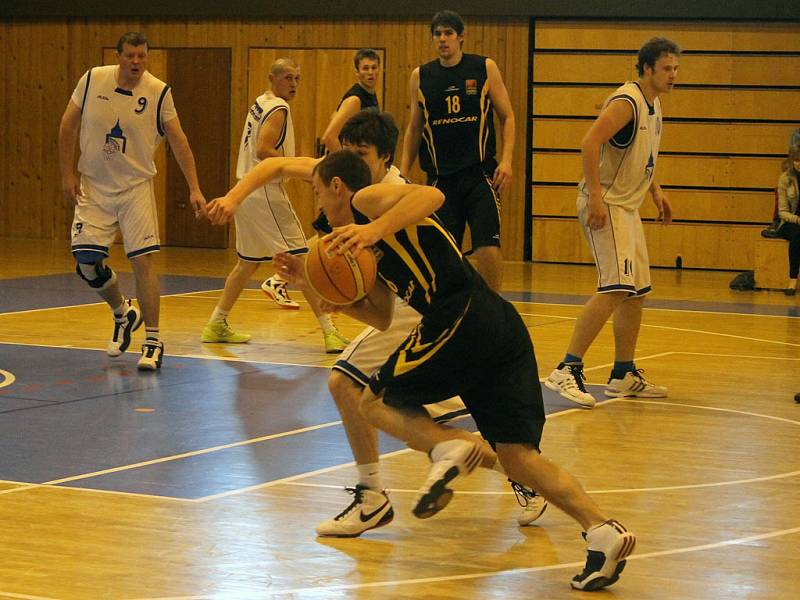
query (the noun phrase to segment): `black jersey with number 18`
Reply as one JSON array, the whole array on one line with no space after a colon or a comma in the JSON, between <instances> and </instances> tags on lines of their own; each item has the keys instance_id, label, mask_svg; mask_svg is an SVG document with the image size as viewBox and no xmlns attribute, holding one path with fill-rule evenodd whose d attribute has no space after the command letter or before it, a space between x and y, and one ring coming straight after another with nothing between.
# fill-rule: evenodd
<instances>
[{"instance_id":1,"label":"black jersey with number 18","mask_svg":"<svg viewBox=\"0 0 800 600\"><path fill-rule=\"evenodd\" d=\"M486 165L490 172L494 170L495 138L493 119L493 107L490 99L485 57L472 54L464 54L461 61L455 66L445 67L437 60L422 65L419 70L420 78L418 100L424 119L421 145L419 154L421 166L431 179L455 173L477 164Z\"/></svg>"}]
</instances>

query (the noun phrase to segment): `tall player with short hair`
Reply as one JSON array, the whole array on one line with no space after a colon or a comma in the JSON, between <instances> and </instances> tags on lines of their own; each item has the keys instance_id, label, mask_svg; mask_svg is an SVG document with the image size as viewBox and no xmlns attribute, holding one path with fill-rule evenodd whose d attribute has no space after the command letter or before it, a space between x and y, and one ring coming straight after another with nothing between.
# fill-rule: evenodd
<instances>
[{"instance_id":1,"label":"tall player with short hair","mask_svg":"<svg viewBox=\"0 0 800 600\"><path fill-rule=\"evenodd\" d=\"M80 79L62 117L59 132L59 153L63 194L76 204L72 226L72 251L77 263L76 273L107 302L113 311L115 328L106 353L113 357L121 355L129 346L132 334L144 320L146 335L138 365L139 370L158 370L162 364L164 345L159 339L160 291L152 254L161 250L152 181L156 171L153 154L165 136L189 187L190 199L197 217L205 214L205 200L199 186L193 154L180 124L169 86L147 72L149 43L141 33L130 32L122 35L117 44L118 65L90 68ZM121 295L115 272L103 263L119 230L122 235L125 251L134 271L139 308ZM75 148L79 131L81 156L75 172Z\"/></svg>"},{"instance_id":2,"label":"tall player with short hair","mask_svg":"<svg viewBox=\"0 0 800 600\"><path fill-rule=\"evenodd\" d=\"M410 77L411 113L404 140L400 171L407 175L418 154L421 167L427 174L429 184L434 185L445 194L445 203L438 214L461 248L466 224L469 224L473 251L479 271L491 288L497 291L501 289L503 269L500 234L500 197L511 181L515 128L514 114L506 88L496 62L489 58L463 52L464 24L459 14L445 9L433 17L430 27L439 58L415 69ZM502 152L499 164L495 158L495 135L493 117L495 110L502 126Z\"/></svg>"},{"instance_id":3,"label":"tall player with short hair","mask_svg":"<svg viewBox=\"0 0 800 600\"><path fill-rule=\"evenodd\" d=\"M213 343L244 343L251 339L251 335L234 331L228 324L227 318L244 287L262 263L269 262L276 253L286 251L296 254L302 254L308 251L305 235L282 181L267 182L247 197L235 215L238 262L226 279L222 295L202 333L202 341ZM295 155L294 129L289 104L295 98L301 77L299 66L291 59L279 58L271 66L269 76L270 88L257 98L248 112L240 144L237 168L237 178L241 179L265 158ZM326 353L340 353L349 342L336 329L329 315L320 310L315 297L306 297L322 327ZM288 295L285 282L277 276L269 279L271 296L283 307L299 307Z\"/></svg>"},{"instance_id":4,"label":"tall player with short hair","mask_svg":"<svg viewBox=\"0 0 800 600\"><path fill-rule=\"evenodd\" d=\"M639 209L649 191L663 224L670 224L672 215L671 206L654 176L663 123L659 96L672 91L678 71L680 50L677 44L665 38L652 38L640 48L638 56L639 81L626 83L608 97L600 114L581 142L584 177L580 183L577 204L579 219L594 256L599 276L597 291L584 306L578 318L564 359L545 381L546 386L587 409L593 407L596 399L584 387L583 357L609 317L613 316L615 347L615 363L604 393L608 396L666 397L668 389L650 383L635 366L634 355L641 322L644 297L651 292L649 261Z\"/></svg>"}]
</instances>

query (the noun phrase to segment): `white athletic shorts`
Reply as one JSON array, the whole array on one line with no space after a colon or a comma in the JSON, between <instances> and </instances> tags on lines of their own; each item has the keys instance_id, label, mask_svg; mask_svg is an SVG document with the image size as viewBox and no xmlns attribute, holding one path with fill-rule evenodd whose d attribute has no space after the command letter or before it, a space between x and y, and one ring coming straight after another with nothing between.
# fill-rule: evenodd
<instances>
[{"instance_id":1,"label":"white athletic shorts","mask_svg":"<svg viewBox=\"0 0 800 600\"><path fill-rule=\"evenodd\" d=\"M95 251L106 257L118 231L121 231L126 256L130 258L160 250L160 243L154 194L151 180L147 180L117 194L106 194L95 188L87 177L81 177L81 193L75 208L72 226L72 251Z\"/></svg>"},{"instance_id":2,"label":"white athletic shorts","mask_svg":"<svg viewBox=\"0 0 800 600\"><path fill-rule=\"evenodd\" d=\"M367 385L372 374L385 363L388 358L401 344L420 321L421 315L397 297L395 303L392 323L389 328L383 331L368 326L348 345L332 368L341 371L363 386Z\"/></svg>"},{"instance_id":3,"label":"white athletic shorts","mask_svg":"<svg viewBox=\"0 0 800 600\"><path fill-rule=\"evenodd\" d=\"M604 228L598 230L588 227L588 197L580 193L577 200L578 216L595 261L598 272L598 292L626 291L633 296L642 296L651 292L651 284L649 259L642 222L638 210L631 210L615 205L606 205L609 217Z\"/></svg>"},{"instance_id":4,"label":"white athletic shorts","mask_svg":"<svg viewBox=\"0 0 800 600\"><path fill-rule=\"evenodd\" d=\"M288 251L294 254L302 254L308 251L307 242L300 222L294 210L284 187L278 183L271 183L264 186L246 198L235 213L236 235L236 247L239 258L249 262L269 262L275 254Z\"/></svg>"}]
</instances>

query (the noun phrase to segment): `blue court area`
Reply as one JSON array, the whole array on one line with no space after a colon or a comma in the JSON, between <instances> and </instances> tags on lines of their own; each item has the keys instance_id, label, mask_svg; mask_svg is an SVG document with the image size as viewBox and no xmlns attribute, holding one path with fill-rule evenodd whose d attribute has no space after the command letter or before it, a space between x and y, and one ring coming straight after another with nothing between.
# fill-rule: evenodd
<instances>
[{"instance_id":1,"label":"blue court area","mask_svg":"<svg viewBox=\"0 0 800 600\"><path fill-rule=\"evenodd\" d=\"M99 351L3 345L3 369L14 375L16 381L0 390L0 479L33 483L55 482L72 477L62 485L188 499L193 499L240 489L351 462L352 458L337 412L327 390L328 369L203 359L167 357L168 367L157 373L138 373L132 360L109 358ZM545 390L548 414L575 406ZM405 446L388 437L381 438L382 453L400 449ZM464 419L460 426L475 428L471 419ZM106 474L97 472L122 467L132 467ZM230 448L216 447L257 440ZM170 460L137 466L166 457Z\"/></svg>"},{"instance_id":2,"label":"blue court area","mask_svg":"<svg viewBox=\"0 0 800 600\"><path fill-rule=\"evenodd\" d=\"M0 280L0 313L78 305L93 304L101 301L96 293L73 273L64 273L31 277ZM159 277L161 285L161 293L165 295L187 293L222 288L225 280L221 278L169 275L163 275ZM130 273L118 273L121 289L127 295L135 296L134 276Z\"/></svg>"}]
</instances>

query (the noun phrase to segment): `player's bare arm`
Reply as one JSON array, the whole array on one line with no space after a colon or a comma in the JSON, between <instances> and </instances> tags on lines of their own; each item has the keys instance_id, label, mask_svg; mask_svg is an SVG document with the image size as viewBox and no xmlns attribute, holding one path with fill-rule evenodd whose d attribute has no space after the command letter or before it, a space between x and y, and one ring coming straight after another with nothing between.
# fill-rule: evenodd
<instances>
[{"instance_id":1,"label":"player's bare arm","mask_svg":"<svg viewBox=\"0 0 800 600\"><path fill-rule=\"evenodd\" d=\"M431 214L444 203L444 194L434 187L415 185L375 184L361 190L353 197L352 204L358 211L371 219L370 223L361 225L351 224L334 228L333 232L324 238L333 242L341 253L348 250L355 256L363 249L375 244L379 240L423 219Z\"/></svg>"},{"instance_id":2,"label":"player's bare arm","mask_svg":"<svg viewBox=\"0 0 800 600\"><path fill-rule=\"evenodd\" d=\"M270 158L283 156L282 150L276 148L279 142L281 134L286 124L287 110L275 110L262 125L259 131L257 142L256 155L259 160Z\"/></svg>"},{"instance_id":3,"label":"player's bare arm","mask_svg":"<svg viewBox=\"0 0 800 600\"><path fill-rule=\"evenodd\" d=\"M355 319L382 331L386 330L391 325L395 303L395 295L384 282L378 279L372 289L364 298L352 304L335 307L341 312Z\"/></svg>"},{"instance_id":4,"label":"player's bare arm","mask_svg":"<svg viewBox=\"0 0 800 600\"><path fill-rule=\"evenodd\" d=\"M658 211L658 220L662 222L665 225L669 225L672 221L672 207L665 193L655 179L653 179L649 188L652 199Z\"/></svg>"},{"instance_id":5,"label":"player's bare arm","mask_svg":"<svg viewBox=\"0 0 800 600\"><path fill-rule=\"evenodd\" d=\"M486 65L487 75L489 86L489 96L500 121L502 130L502 154L498 165L493 175L492 185L497 192L502 195L512 180L513 173L512 166L515 137L515 118L508 93L497 64L492 59L486 58Z\"/></svg>"},{"instance_id":6,"label":"player's bare arm","mask_svg":"<svg viewBox=\"0 0 800 600\"><path fill-rule=\"evenodd\" d=\"M402 155L399 168L401 173L407 176L416 160L421 140L422 130L424 117L419 105L419 85L420 81L419 68L415 68L410 78L409 88L410 104L410 112L408 125L405 132L402 149Z\"/></svg>"},{"instance_id":7,"label":"player's bare arm","mask_svg":"<svg viewBox=\"0 0 800 600\"><path fill-rule=\"evenodd\" d=\"M74 202L80 193L80 179L75 167L75 151L80 125L81 114L79 108L70 99L61 120L58 138L59 156L62 184L62 190L65 198Z\"/></svg>"},{"instance_id":8,"label":"player's bare arm","mask_svg":"<svg viewBox=\"0 0 800 600\"><path fill-rule=\"evenodd\" d=\"M196 218L206 217L206 200L201 191L197 173L195 160L187 138L180 124L178 116L163 123L166 136L174 156L183 174L189 188L189 196Z\"/></svg>"},{"instance_id":9,"label":"player's bare arm","mask_svg":"<svg viewBox=\"0 0 800 600\"><path fill-rule=\"evenodd\" d=\"M343 149L338 137L343 126L350 118L361 110L361 100L356 96L350 96L343 101L337 110L333 115L330 122L322 136L322 141L329 153Z\"/></svg>"},{"instance_id":10,"label":"player's bare arm","mask_svg":"<svg viewBox=\"0 0 800 600\"><path fill-rule=\"evenodd\" d=\"M634 115L632 106L626 100L616 100L606 106L582 140L581 149L583 172L589 196L588 207L588 225L594 229L600 229L605 226L607 218L607 210L602 195L599 172L600 155L602 145L609 141L613 136L632 120Z\"/></svg>"},{"instance_id":11,"label":"player's bare arm","mask_svg":"<svg viewBox=\"0 0 800 600\"><path fill-rule=\"evenodd\" d=\"M251 170L224 196L213 200L209 203L208 212L212 224L220 225L230 222L239 206L252 192L269 182L288 178L310 180L314 167L321 160L305 157L278 157L265 159Z\"/></svg>"}]
</instances>

